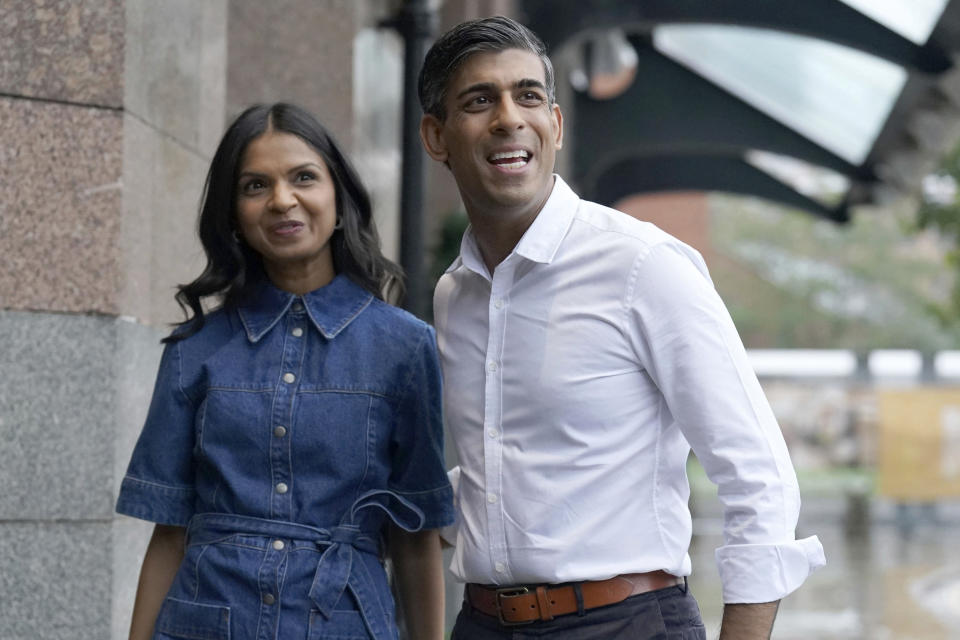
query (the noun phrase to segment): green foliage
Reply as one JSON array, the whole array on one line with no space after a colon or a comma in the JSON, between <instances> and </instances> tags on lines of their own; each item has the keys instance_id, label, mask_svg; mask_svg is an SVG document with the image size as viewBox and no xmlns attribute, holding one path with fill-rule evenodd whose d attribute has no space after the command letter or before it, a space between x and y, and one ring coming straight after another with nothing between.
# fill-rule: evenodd
<instances>
[{"instance_id":1,"label":"green foliage","mask_svg":"<svg viewBox=\"0 0 960 640\"><path fill-rule=\"evenodd\" d=\"M944 158L936 177L951 182L955 187L952 199L925 199L917 211L917 226L921 229L935 229L949 242L951 247L946 256L946 264L957 276L948 303L930 305L929 310L946 326L960 326L960 144Z\"/></svg>"},{"instance_id":2,"label":"green foliage","mask_svg":"<svg viewBox=\"0 0 960 640\"><path fill-rule=\"evenodd\" d=\"M931 231L917 233L914 209L861 210L849 225L841 226L758 199L715 195L711 197L713 255L710 260L711 274L746 344L753 348L915 348L929 351L953 347L960 339L960 327L943 326L927 311L947 301L955 278L943 268L944 241Z\"/></svg>"}]
</instances>

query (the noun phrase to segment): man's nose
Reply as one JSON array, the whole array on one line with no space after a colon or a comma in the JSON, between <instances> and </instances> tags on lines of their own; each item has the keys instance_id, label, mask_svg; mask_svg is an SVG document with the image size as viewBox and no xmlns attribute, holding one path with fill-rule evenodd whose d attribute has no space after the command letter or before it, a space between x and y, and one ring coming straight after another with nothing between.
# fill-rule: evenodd
<instances>
[{"instance_id":1,"label":"man's nose","mask_svg":"<svg viewBox=\"0 0 960 640\"><path fill-rule=\"evenodd\" d=\"M493 123L494 129L503 131L508 133L523 127L524 123L520 108L511 97L506 97L500 100L496 108L496 116Z\"/></svg>"}]
</instances>

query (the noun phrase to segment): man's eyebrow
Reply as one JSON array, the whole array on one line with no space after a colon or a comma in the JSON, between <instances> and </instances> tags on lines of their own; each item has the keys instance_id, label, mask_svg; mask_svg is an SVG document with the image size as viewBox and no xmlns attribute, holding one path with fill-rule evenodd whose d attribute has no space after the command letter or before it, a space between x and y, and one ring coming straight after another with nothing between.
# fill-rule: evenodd
<instances>
[{"instance_id":1,"label":"man's eyebrow","mask_svg":"<svg viewBox=\"0 0 960 640\"><path fill-rule=\"evenodd\" d=\"M456 98L459 99L471 93L488 91L492 91L496 86L492 83L488 82L486 83L477 83L466 88L457 94Z\"/></svg>"},{"instance_id":2,"label":"man's eyebrow","mask_svg":"<svg viewBox=\"0 0 960 640\"><path fill-rule=\"evenodd\" d=\"M457 94L456 98L459 99L471 93L486 92L493 92L496 88L496 84L489 82L473 84ZM546 89L544 83L534 78L525 78L517 81L514 85L514 88L538 88L545 91Z\"/></svg>"},{"instance_id":3,"label":"man's eyebrow","mask_svg":"<svg viewBox=\"0 0 960 640\"><path fill-rule=\"evenodd\" d=\"M538 88L542 90L547 91L544 83L536 79L530 78L520 80L514 85L518 88Z\"/></svg>"}]
</instances>

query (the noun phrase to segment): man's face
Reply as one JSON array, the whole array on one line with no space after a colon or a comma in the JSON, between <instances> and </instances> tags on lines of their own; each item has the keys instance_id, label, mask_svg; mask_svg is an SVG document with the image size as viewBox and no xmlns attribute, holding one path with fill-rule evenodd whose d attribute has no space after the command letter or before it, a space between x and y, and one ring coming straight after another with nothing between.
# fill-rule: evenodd
<instances>
[{"instance_id":1,"label":"man's face","mask_svg":"<svg viewBox=\"0 0 960 640\"><path fill-rule=\"evenodd\" d=\"M442 122L429 114L423 117L421 135L428 153L436 160L447 163L453 174L468 212L472 214L493 214L506 211L537 212L549 196L553 185L552 175L556 153L562 142L562 117L558 106L550 104L545 86L545 72L540 58L532 52L518 49L508 49L500 52L478 53L469 57L452 79L445 98L446 119Z\"/></svg>"}]
</instances>

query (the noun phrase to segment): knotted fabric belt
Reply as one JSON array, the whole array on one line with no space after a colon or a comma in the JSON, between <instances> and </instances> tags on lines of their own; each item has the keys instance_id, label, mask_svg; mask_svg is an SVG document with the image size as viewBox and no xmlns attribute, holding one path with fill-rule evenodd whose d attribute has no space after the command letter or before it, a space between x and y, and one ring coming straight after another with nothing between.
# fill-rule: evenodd
<instances>
[{"instance_id":1,"label":"knotted fabric belt","mask_svg":"<svg viewBox=\"0 0 960 640\"><path fill-rule=\"evenodd\" d=\"M195 515L190 521L187 531L187 544L211 544L235 534L258 535L308 541L323 549L309 594L321 614L328 618L332 615L333 609L345 589L349 587L355 595L369 632L376 640L394 638L389 616L377 593L373 579L356 554L361 553L379 554L379 532L364 531L354 524L358 511L364 508L375 507L384 511L397 526L408 531L416 531L422 527L424 516L420 509L394 492L385 490L367 492L355 502L341 524L328 529L291 522L228 514L208 513Z\"/></svg>"},{"instance_id":2,"label":"knotted fabric belt","mask_svg":"<svg viewBox=\"0 0 960 640\"><path fill-rule=\"evenodd\" d=\"M661 570L644 573L625 574L601 581L589 581L559 585L526 585L501 587L473 584L466 584L465 595L470 605L484 614L495 617L504 625L512 625L551 620L555 617L617 603L631 596L683 584L683 579Z\"/></svg>"}]
</instances>

